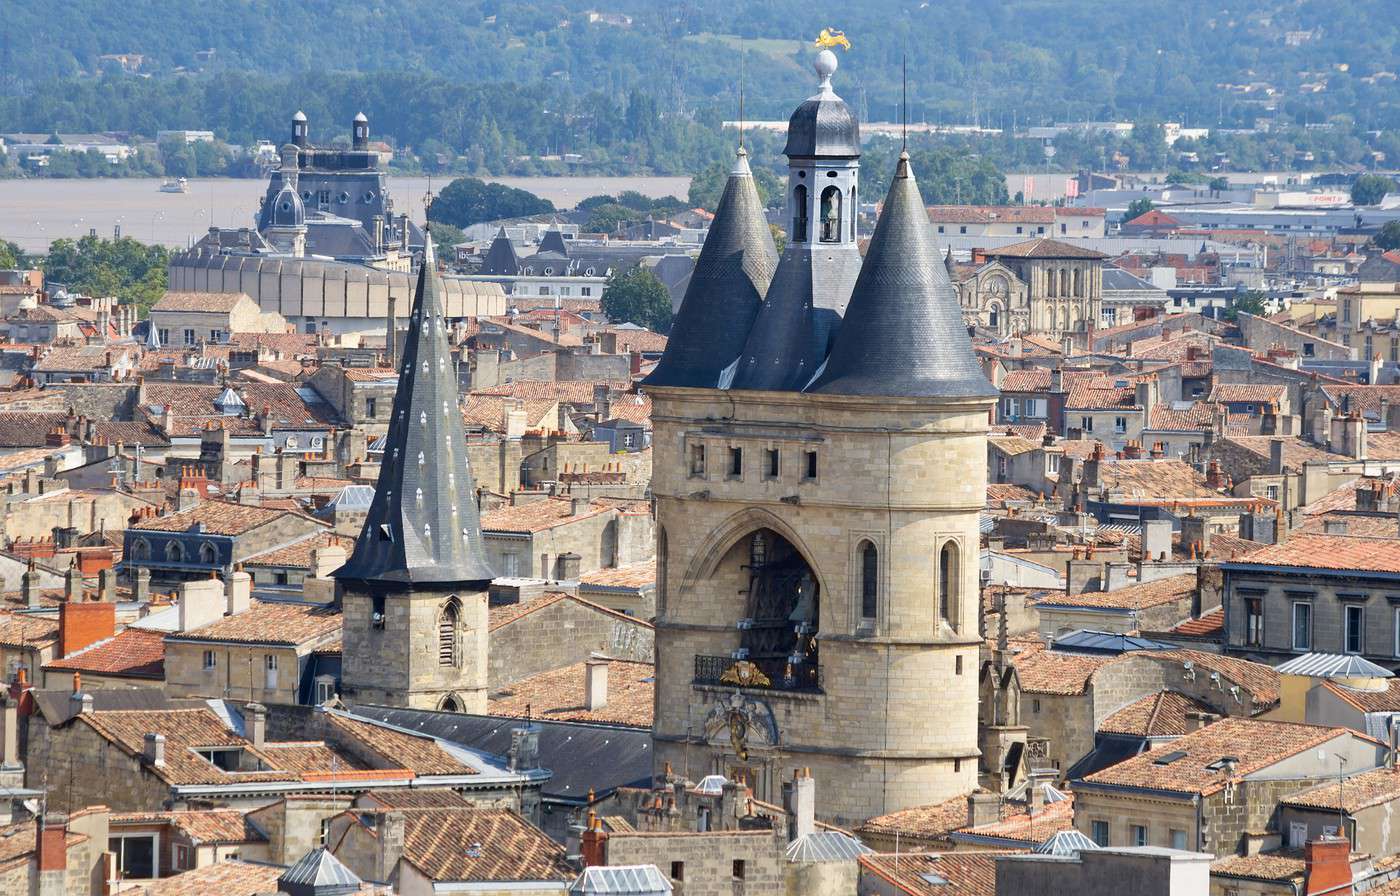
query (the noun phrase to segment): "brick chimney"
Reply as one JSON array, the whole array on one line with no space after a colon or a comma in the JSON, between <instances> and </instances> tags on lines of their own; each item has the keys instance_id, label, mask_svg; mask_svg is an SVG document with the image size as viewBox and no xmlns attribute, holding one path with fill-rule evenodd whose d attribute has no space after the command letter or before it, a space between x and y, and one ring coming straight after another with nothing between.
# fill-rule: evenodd
<instances>
[{"instance_id":1,"label":"brick chimney","mask_svg":"<svg viewBox=\"0 0 1400 896\"><path fill-rule=\"evenodd\" d=\"M582 851L583 863L585 867L601 866L606 864L606 844L608 837L607 833L602 830L601 823L594 812L590 809L588 817L588 825L582 836Z\"/></svg>"},{"instance_id":2,"label":"brick chimney","mask_svg":"<svg viewBox=\"0 0 1400 896\"><path fill-rule=\"evenodd\" d=\"M66 657L101 640L113 637L116 633L115 602L78 602L70 600L59 605L58 658Z\"/></svg>"},{"instance_id":3,"label":"brick chimney","mask_svg":"<svg viewBox=\"0 0 1400 896\"><path fill-rule=\"evenodd\" d=\"M1209 488L1216 490L1226 488L1228 484L1228 478L1221 469L1217 461L1213 460L1209 462L1206 475L1206 483Z\"/></svg>"},{"instance_id":4,"label":"brick chimney","mask_svg":"<svg viewBox=\"0 0 1400 896\"><path fill-rule=\"evenodd\" d=\"M1324 893L1330 896L1341 896L1353 893L1350 859L1350 841L1344 837L1324 836L1307 842L1304 849L1305 873L1304 896L1319 896Z\"/></svg>"},{"instance_id":5,"label":"brick chimney","mask_svg":"<svg viewBox=\"0 0 1400 896\"><path fill-rule=\"evenodd\" d=\"M51 812L36 819L36 834L37 870L41 875L45 872L67 872L66 842L67 816Z\"/></svg>"}]
</instances>

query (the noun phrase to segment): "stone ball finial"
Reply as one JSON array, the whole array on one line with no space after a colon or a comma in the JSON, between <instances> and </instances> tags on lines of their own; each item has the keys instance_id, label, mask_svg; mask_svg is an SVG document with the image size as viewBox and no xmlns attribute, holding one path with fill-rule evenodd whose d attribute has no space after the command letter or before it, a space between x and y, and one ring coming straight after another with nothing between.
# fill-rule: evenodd
<instances>
[{"instance_id":1,"label":"stone ball finial","mask_svg":"<svg viewBox=\"0 0 1400 896\"><path fill-rule=\"evenodd\" d=\"M828 82L837 69L839 64L837 56L829 49L823 49L817 55L812 65L822 83Z\"/></svg>"}]
</instances>

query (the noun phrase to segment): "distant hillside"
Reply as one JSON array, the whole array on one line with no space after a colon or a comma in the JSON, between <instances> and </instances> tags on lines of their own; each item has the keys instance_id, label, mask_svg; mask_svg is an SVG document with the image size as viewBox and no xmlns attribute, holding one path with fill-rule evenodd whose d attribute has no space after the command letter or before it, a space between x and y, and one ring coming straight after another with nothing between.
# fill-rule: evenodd
<instances>
[{"instance_id":1,"label":"distant hillside","mask_svg":"<svg viewBox=\"0 0 1400 896\"><path fill-rule=\"evenodd\" d=\"M421 71L461 83L554 83L580 94L597 89L616 96L640 86L673 108L734 104L740 36L747 39L747 76L752 114L775 117L789 108L802 80L808 43L822 25L843 28L854 43L842 81L844 92L875 118L893 118L899 95L899 56L909 53L911 117L1002 124L1118 117L1242 124L1275 114L1321 122L1332 115L1353 115L1364 128L1400 126L1400 90L1393 79L1372 77L1400 59L1400 23L1391 0L929 0L768 0L762 3L727 0L603 0L594 7L543 0L301 0L64 0L7 0L0 46L1 89L16 97L46 81L121 69L121 60L102 60L103 54L141 54L140 71L161 78L181 69L217 75L231 92L248 90L247 79L319 71Z\"/></svg>"}]
</instances>

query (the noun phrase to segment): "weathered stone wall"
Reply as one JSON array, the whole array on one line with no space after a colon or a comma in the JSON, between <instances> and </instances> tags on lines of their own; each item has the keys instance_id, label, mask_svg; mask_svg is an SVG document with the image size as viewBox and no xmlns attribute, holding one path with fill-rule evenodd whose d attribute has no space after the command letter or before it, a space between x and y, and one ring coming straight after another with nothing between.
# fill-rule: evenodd
<instances>
[{"instance_id":1,"label":"weathered stone wall","mask_svg":"<svg viewBox=\"0 0 1400 896\"><path fill-rule=\"evenodd\" d=\"M37 715L30 717L26 769L26 787L48 790L48 808L52 811L69 812L86 806L105 805L113 811L142 811L165 805L170 796L169 787L135 758L99 736L85 723L76 720L56 729Z\"/></svg>"},{"instance_id":2,"label":"weathered stone wall","mask_svg":"<svg viewBox=\"0 0 1400 896\"><path fill-rule=\"evenodd\" d=\"M167 696L174 697L218 698L265 703L297 703L301 671L307 659L294 648L263 645L247 646L168 640L165 652L165 685ZM204 651L213 651L216 665L210 669L204 668ZM276 673L270 676L266 667L268 656L275 657Z\"/></svg>"},{"instance_id":3,"label":"weathered stone wall","mask_svg":"<svg viewBox=\"0 0 1400 896\"><path fill-rule=\"evenodd\" d=\"M490 633L489 666L489 687L493 691L535 674L581 662L596 652L618 659L652 663L654 656L654 632L650 626L638 620L592 607L570 598L564 598L498 628Z\"/></svg>"},{"instance_id":4,"label":"weathered stone wall","mask_svg":"<svg viewBox=\"0 0 1400 896\"><path fill-rule=\"evenodd\" d=\"M606 842L606 857L608 865L653 864L677 883L677 892L690 896L764 896L784 892L783 843L770 831L754 832L714 832L705 834L685 833L672 835L661 833L612 833ZM741 870L735 862L743 862ZM735 876L740 869L743 877Z\"/></svg>"},{"instance_id":5,"label":"weathered stone wall","mask_svg":"<svg viewBox=\"0 0 1400 896\"><path fill-rule=\"evenodd\" d=\"M140 387L133 383L50 383L45 390L61 392L67 407L72 407L74 413L96 419L135 420Z\"/></svg>"}]
</instances>

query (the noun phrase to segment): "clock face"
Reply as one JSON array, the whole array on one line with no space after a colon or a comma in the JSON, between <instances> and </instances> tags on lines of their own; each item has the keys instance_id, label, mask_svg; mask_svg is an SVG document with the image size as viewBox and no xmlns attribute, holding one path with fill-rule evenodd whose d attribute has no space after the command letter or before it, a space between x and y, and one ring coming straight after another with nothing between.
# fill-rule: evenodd
<instances>
[{"instance_id":1,"label":"clock face","mask_svg":"<svg viewBox=\"0 0 1400 896\"><path fill-rule=\"evenodd\" d=\"M1007 291L1007 284L1004 278L1000 277L991 277L987 282L986 290L990 296L997 297L1004 297Z\"/></svg>"}]
</instances>

